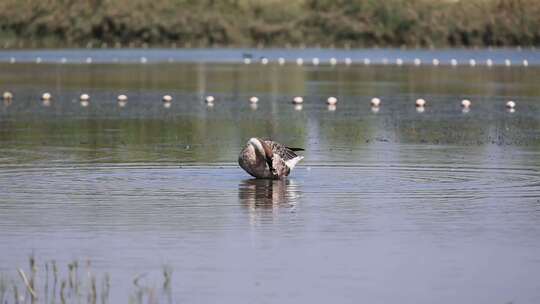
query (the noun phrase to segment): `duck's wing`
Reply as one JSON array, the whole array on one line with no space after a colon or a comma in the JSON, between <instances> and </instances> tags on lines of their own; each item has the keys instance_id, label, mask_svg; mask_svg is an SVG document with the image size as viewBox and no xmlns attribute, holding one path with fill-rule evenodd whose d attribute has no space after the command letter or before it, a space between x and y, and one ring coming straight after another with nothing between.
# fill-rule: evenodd
<instances>
[{"instance_id":1,"label":"duck's wing","mask_svg":"<svg viewBox=\"0 0 540 304\"><path fill-rule=\"evenodd\" d=\"M297 151L303 151L303 149L299 148L290 148L277 142L269 140L265 140L265 142L271 149L273 153L278 155L285 161L287 161L295 158L299 156L294 152Z\"/></svg>"}]
</instances>

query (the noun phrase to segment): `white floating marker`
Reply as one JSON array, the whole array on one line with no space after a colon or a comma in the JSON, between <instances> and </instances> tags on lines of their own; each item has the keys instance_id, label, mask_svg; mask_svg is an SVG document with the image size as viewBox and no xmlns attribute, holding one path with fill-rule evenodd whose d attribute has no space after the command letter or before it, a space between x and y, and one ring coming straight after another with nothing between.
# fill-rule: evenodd
<instances>
[{"instance_id":1,"label":"white floating marker","mask_svg":"<svg viewBox=\"0 0 540 304\"><path fill-rule=\"evenodd\" d=\"M363 61L364 65L370 65L371 61L369 58L364 58Z\"/></svg>"},{"instance_id":2,"label":"white floating marker","mask_svg":"<svg viewBox=\"0 0 540 304\"><path fill-rule=\"evenodd\" d=\"M414 61L413 60L415 66L420 66L422 62L421 61L419 58L415 58Z\"/></svg>"},{"instance_id":3,"label":"white floating marker","mask_svg":"<svg viewBox=\"0 0 540 304\"><path fill-rule=\"evenodd\" d=\"M15 57L10 57L10 63L13 64L17 61L16 60Z\"/></svg>"},{"instance_id":4,"label":"white floating marker","mask_svg":"<svg viewBox=\"0 0 540 304\"><path fill-rule=\"evenodd\" d=\"M333 66L337 64L337 59L333 57L329 59L331 60L329 61L332 66Z\"/></svg>"},{"instance_id":5,"label":"white floating marker","mask_svg":"<svg viewBox=\"0 0 540 304\"><path fill-rule=\"evenodd\" d=\"M284 65L285 63L285 59L283 57L279 57L281 58L278 58L278 64L280 65Z\"/></svg>"},{"instance_id":6,"label":"white floating marker","mask_svg":"<svg viewBox=\"0 0 540 304\"><path fill-rule=\"evenodd\" d=\"M434 58L432 61L433 66L439 66L440 62L437 58Z\"/></svg>"},{"instance_id":7,"label":"white floating marker","mask_svg":"<svg viewBox=\"0 0 540 304\"><path fill-rule=\"evenodd\" d=\"M486 64L488 67L492 67L493 66L493 62L492 59L488 59L486 60Z\"/></svg>"},{"instance_id":8,"label":"white floating marker","mask_svg":"<svg viewBox=\"0 0 540 304\"><path fill-rule=\"evenodd\" d=\"M213 104L215 100L214 96L208 95L210 96L206 96L205 101L208 104Z\"/></svg>"},{"instance_id":9,"label":"white floating marker","mask_svg":"<svg viewBox=\"0 0 540 304\"><path fill-rule=\"evenodd\" d=\"M302 104L304 101L303 97L299 96L297 96L293 98L292 103L295 104Z\"/></svg>"},{"instance_id":10,"label":"white floating marker","mask_svg":"<svg viewBox=\"0 0 540 304\"><path fill-rule=\"evenodd\" d=\"M336 105L338 101L338 99L337 98L332 96L333 97L328 97L327 102L328 105Z\"/></svg>"},{"instance_id":11,"label":"white floating marker","mask_svg":"<svg viewBox=\"0 0 540 304\"><path fill-rule=\"evenodd\" d=\"M171 103L173 99L171 95L165 95L162 97L162 101L166 103Z\"/></svg>"},{"instance_id":12,"label":"white floating marker","mask_svg":"<svg viewBox=\"0 0 540 304\"><path fill-rule=\"evenodd\" d=\"M318 66L320 62L319 60L320 59L316 57L312 59L312 63L314 66Z\"/></svg>"},{"instance_id":13,"label":"white floating marker","mask_svg":"<svg viewBox=\"0 0 540 304\"><path fill-rule=\"evenodd\" d=\"M450 63L451 63L452 66L457 66L458 62L456 59L451 59Z\"/></svg>"},{"instance_id":14,"label":"white floating marker","mask_svg":"<svg viewBox=\"0 0 540 304\"><path fill-rule=\"evenodd\" d=\"M506 104L506 108L509 109L515 109L516 105L516 103L514 101L510 100L511 101L507 101Z\"/></svg>"},{"instance_id":15,"label":"white floating marker","mask_svg":"<svg viewBox=\"0 0 540 304\"><path fill-rule=\"evenodd\" d=\"M461 106L464 108L468 108L466 109L470 108L471 104L472 105L471 101L467 99L463 99L461 102Z\"/></svg>"},{"instance_id":16,"label":"white floating marker","mask_svg":"<svg viewBox=\"0 0 540 304\"><path fill-rule=\"evenodd\" d=\"M403 65L403 60L401 58L397 58L396 61L396 65L400 66Z\"/></svg>"},{"instance_id":17,"label":"white floating marker","mask_svg":"<svg viewBox=\"0 0 540 304\"><path fill-rule=\"evenodd\" d=\"M36 59L36 63L39 64L43 61L42 60L41 57L37 57Z\"/></svg>"},{"instance_id":18,"label":"white floating marker","mask_svg":"<svg viewBox=\"0 0 540 304\"><path fill-rule=\"evenodd\" d=\"M471 67L475 67L476 65L476 60L474 59L470 59L469 62L469 64Z\"/></svg>"},{"instance_id":19,"label":"white floating marker","mask_svg":"<svg viewBox=\"0 0 540 304\"><path fill-rule=\"evenodd\" d=\"M43 93L41 97L42 105L46 107L49 107L51 105L52 95L50 93L46 92L47 93Z\"/></svg>"},{"instance_id":20,"label":"white floating marker","mask_svg":"<svg viewBox=\"0 0 540 304\"><path fill-rule=\"evenodd\" d=\"M416 107L423 107L427 104L426 103L425 99L420 98L418 99L417 99L415 103Z\"/></svg>"},{"instance_id":21,"label":"white floating marker","mask_svg":"<svg viewBox=\"0 0 540 304\"><path fill-rule=\"evenodd\" d=\"M265 57L264 56L261 60L261 64L266 65L269 63L269 59Z\"/></svg>"},{"instance_id":22,"label":"white floating marker","mask_svg":"<svg viewBox=\"0 0 540 304\"><path fill-rule=\"evenodd\" d=\"M122 94L118 96L117 99L119 107L125 107L127 103L128 99L128 97L126 95Z\"/></svg>"},{"instance_id":23,"label":"white floating marker","mask_svg":"<svg viewBox=\"0 0 540 304\"><path fill-rule=\"evenodd\" d=\"M381 102L380 98L374 97L373 97L370 102L371 106L374 107L379 107L381 103Z\"/></svg>"},{"instance_id":24,"label":"white floating marker","mask_svg":"<svg viewBox=\"0 0 540 304\"><path fill-rule=\"evenodd\" d=\"M346 58L345 59L345 63L348 67L349 66L352 64L352 59L348 57Z\"/></svg>"},{"instance_id":25,"label":"white floating marker","mask_svg":"<svg viewBox=\"0 0 540 304\"><path fill-rule=\"evenodd\" d=\"M2 99L6 101L9 101L13 99L13 94L11 92L7 91L4 91L2 95Z\"/></svg>"},{"instance_id":26,"label":"white floating marker","mask_svg":"<svg viewBox=\"0 0 540 304\"><path fill-rule=\"evenodd\" d=\"M249 58L244 58L243 60L244 64L250 64L251 63L251 59Z\"/></svg>"},{"instance_id":27,"label":"white floating marker","mask_svg":"<svg viewBox=\"0 0 540 304\"><path fill-rule=\"evenodd\" d=\"M67 62L67 58L63 57L62 57L60 61L60 63L65 64Z\"/></svg>"},{"instance_id":28,"label":"white floating marker","mask_svg":"<svg viewBox=\"0 0 540 304\"><path fill-rule=\"evenodd\" d=\"M141 57L140 59L140 63L144 64L147 63L147 58L145 57Z\"/></svg>"},{"instance_id":29,"label":"white floating marker","mask_svg":"<svg viewBox=\"0 0 540 304\"><path fill-rule=\"evenodd\" d=\"M504 64L505 62L505 66L510 67L512 64L510 59L505 59Z\"/></svg>"},{"instance_id":30,"label":"white floating marker","mask_svg":"<svg viewBox=\"0 0 540 304\"><path fill-rule=\"evenodd\" d=\"M89 95L84 93L85 94L81 94L80 97L80 101L88 101L90 100L90 96Z\"/></svg>"},{"instance_id":31,"label":"white floating marker","mask_svg":"<svg viewBox=\"0 0 540 304\"><path fill-rule=\"evenodd\" d=\"M251 104L255 104L258 103L259 99L259 98L255 96L251 96L253 97L250 97L249 101Z\"/></svg>"},{"instance_id":32,"label":"white floating marker","mask_svg":"<svg viewBox=\"0 0 540 304\"><path fill-rule=\"evenodd\" d=\"M53 97L52 96L50 93L46 92L47 93L43 93L41 97L42 100L49 100Z\"/></svg>"},{"instance_id":33,"label":"white floating marker","mask_svg":"<svg viewBox=\"0 0 540 304\"><path fill-rule=\"evenodd\" d=\"M86 63L89 64L91 64L93 60L92 59L91 57L87 57L86 59Z\"/></svg>"},{"instance_id":34,"label":"white floating marker","mask_svg":"<svg viewBox=\"0 0 540 304\"><path fill-rule=\"evenodd\" d=\"M528 59L527 61L525 58L525 61L524 59L522 63L524 67L528 67L529 65Z\"/></svg>"},{"instance_id":35,"label":"white floating marker","mask_svg":"<svg viewBox=\"0 0 540 304\"><path fill-rule=\"evenodd\" d=\"M383 58L382 61L383 65L387 65L389 62L387 58Z\"/></svg>"},{"instance_id":36,"label":"white floating marker","mask_svg":"<svg viewBox=\"0 0 540 304\"><path fill-rule=\"evenodd\" d=\"M301 58L297 58L296 61L296 63L298 66L302 66L303 64L303 59Z\"/></svg>"}]
</instances>

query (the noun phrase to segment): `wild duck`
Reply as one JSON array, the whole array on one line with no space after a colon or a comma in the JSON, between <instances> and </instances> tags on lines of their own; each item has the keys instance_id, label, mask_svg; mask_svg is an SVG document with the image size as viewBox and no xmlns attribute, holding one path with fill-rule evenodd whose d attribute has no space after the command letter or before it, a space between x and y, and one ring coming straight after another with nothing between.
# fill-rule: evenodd
<instances>
[{"instance_id":1,"label":"wild duck","mask_svg":"<svg viewBox=\"0 0 540 304\"><path fill-rule=\"evenodd\" d=\"M279 179L288 176L298 162L304 158L303 156L298 156L295 152L304 150L300 148L291 148L277 142L269 140L265 140L258 138L251 138L247 143L240 153L238 160L239 165L248 173L254 177L266 179Z\"/></svg>"}]
</instances>

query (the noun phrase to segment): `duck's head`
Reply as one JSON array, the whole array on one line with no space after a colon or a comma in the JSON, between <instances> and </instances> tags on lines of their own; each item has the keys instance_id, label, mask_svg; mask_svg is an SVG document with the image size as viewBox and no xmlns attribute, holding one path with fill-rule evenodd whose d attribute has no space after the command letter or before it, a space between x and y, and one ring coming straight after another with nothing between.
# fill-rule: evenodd
<instances>
[{"instance_id":1,"label":"duck's head","mask_svg":"<svg viewBox=\"0 0 540 304\"><path fill-rule=\"evenodd\" d=\"M260 157L266 163L268 167L271 172L274 172L273 163L273 154L272 150L268 144L267 144L262 140L258 138L250 138L249 142L248 140L248 145L252 146L255 151L255 155L256 157Z\"/></svg>"},{"instance_id":2,"label":"duck's head","mask_svg":"<svg viewBox=\"0 0 540 304\"><path fill-rule=\"evenodd\" d=\"M248 142L248 145L251 145L254 149L257 155L265 157L266 155L266 153L262 142L260 139L253 137L254 138L250 138Z\"/></svg>"},{"instance_id":3,"label":"duck's head","mask_svg":"<svg viewBox=\"0 0 540 304\"><path fill-rule=\"evenodd\" d=\"M253 137L248 141L248 145L251 145L254 149L256 153L257 156L261 157L267 162L268 162L271 168L271 164L273 155L272 149L262 140L258 138Z\"/></svg>"}]
</instances>

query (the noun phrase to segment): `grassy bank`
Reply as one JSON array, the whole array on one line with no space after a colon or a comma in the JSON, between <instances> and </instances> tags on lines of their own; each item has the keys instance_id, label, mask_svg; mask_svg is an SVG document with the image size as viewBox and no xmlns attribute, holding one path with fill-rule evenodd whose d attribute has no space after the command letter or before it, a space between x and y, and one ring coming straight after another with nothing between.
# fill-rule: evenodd
<instances>
[{"instance_id":1,"label":"grassy bank","mask_svg":"<svg viewBox=\"0 0 540 304\"><path fill-rule=\"evenodd\" d=\"M247 47L262 46L266 47L307 46L339 47L408 46L435 47L540 45L540 2L536 0L326 0L120 0L113 1L103 0L80 1L72 0L23 1L14 0L2 0L0 4L0 47L82 47L147 46L209 47L214 46Z\"/></svg>"}]
</instances>

